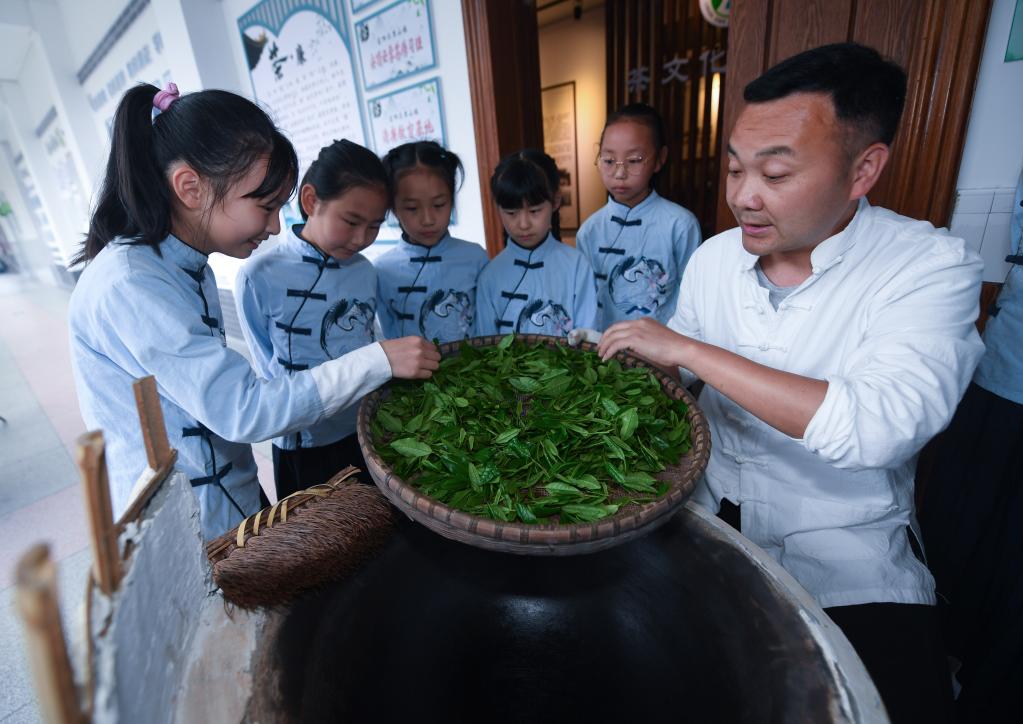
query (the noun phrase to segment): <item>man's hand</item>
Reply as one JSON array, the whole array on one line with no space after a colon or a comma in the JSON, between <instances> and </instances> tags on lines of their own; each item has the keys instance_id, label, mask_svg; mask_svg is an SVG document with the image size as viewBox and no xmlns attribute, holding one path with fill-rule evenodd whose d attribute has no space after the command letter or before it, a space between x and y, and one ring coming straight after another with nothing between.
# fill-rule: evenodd
<instances>
[{"instance_id":1,"label":"man's hand","mask_svg":"<svg viewBox=\"0 0 1023 724\"><path fill-rule=\"evenodd\" d=\"M666 370L684 367L715 389L769 425L794 438L802 438L811 419L823 401L828 388L828 382L770 368L722 348L681 335L649 318L615 324L605 332L598 347L599 354L606 360L619 351L626 350Z\"/></svg>"},{"instance_id":2,"label":"man's hand","mask_svg":"<svg viewBox=\"0 0 1023 724\"><path fill-rule=\"evenodd\" d=\"M690 339L675 332L651 318L645 318L637 320L618 322L605 331L598 346L598 352L605 361L621 350L625 350L645 359L662 368L676 368L685 365L683 360Z\"/></svg>"},{"instance_id":3,"label":"man's hand","mask_svg":"<svg viewBox=\"0 0 1023 724\"><path fill-rule=\"evenodd\" d=\"M391 368L393 377L404 379L426 379L432 376L433 371L438 370L440 359L440 354L436 346L422 337L409 336L397 339L382 341L381 345L386 355Z\"/></svg>"}]
</instances>

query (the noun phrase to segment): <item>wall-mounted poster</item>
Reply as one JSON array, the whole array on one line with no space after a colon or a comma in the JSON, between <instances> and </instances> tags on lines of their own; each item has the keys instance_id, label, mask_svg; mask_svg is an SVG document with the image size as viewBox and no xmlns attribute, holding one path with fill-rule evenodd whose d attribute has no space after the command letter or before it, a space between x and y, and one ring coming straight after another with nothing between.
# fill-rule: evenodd
<instances>
[{"instance_id":1,"label":"wall-mounted poster","mask_svg":"<svg viewBox=\"0 0 1023 724\"><path fill-rule=\"evenodd\" d=\"M355 23L365 89L371 89L406 75L435 67L436 63L429 0L400 0Z\"/></svg>"},{"instance_id":2,"label":"wall-mounted poster","mask_svg":"<svg viewBox=\"0 0 1023 724\"><path fill-rule=\"evenodd\" d=\"M542 110L544 145L544 151L555 160L559 170L562 199L560 214L562 230L577 230L580 224L575 99L575 83L573 81L542 89Z\"/></svg>"},{"instance_id":3,"label":"wall-mounted poster","mask_svg":"<svg viewBox=\"0 0 1023 724\"><path fill-rule=\"evenodd\" d=\"M443 124L443 111L439 78L433 78L367 101L368 112L374 147L378 154L382 155L392 148L407 142L423 140L434 140L446 146Z\"/></svg>"},{"instance_id":4,"label":"wall-mounted poster","mask_svg":"<svg viewBox=\"0 0 1023 724\"><path fill-rule=\"evenodd\" d=\"M238 22L254 92L258 101L269 107L276 121L294 143L303 173L317 156L321 148L336 139L346 138L361 144L366 142L361 110L361 100L354 73L350 39L340 0L265 0L239 18Z\"/></svg>"}]
</instances>

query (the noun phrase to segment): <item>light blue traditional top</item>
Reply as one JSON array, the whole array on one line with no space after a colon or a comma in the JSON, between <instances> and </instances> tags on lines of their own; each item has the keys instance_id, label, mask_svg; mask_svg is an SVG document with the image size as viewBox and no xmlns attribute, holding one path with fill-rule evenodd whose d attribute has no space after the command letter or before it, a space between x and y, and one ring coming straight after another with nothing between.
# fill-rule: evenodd
<instances>
[{"instance_id":1,"label":"light blue traditional top","mask_svg":"<svg viewBox=\"0 0 1023 724\"><path fill-rule=\"evenodd\" d=\"M1004 398L1023 405L1023 173L1021 173L1014 201L1010 240L1011 252L1007 260L1012 263L1008 275L995 303L995 309L986 322L984 337L986 351L978 367L974 380L980 386Z\"/></svg>"},{"instance_id":2,"label":"light blue traditional top","mask_svg":"<svg viewBox=\"0 0 1023 724\"><path fill-rule=\"evenodd\" d=\"M281 242L267 252L250 257L238 272L234 292L239 320L257 372L266 379L289 376L373 343L375 339L376 273L371 263L359 253L342 262L327 256L300 236L304 225L295 225ZM328 445L354 433L358 406L356 402L334 416L324 419L313 426L274 439L272 443L284 450Z\"/></svg>"},{"instance_id":3,"label":"light blue traditional top","mask_svg":"<svg viewBox=\"0 0 1023 724\"><path fill-rule=\"evenodd\" d=\"M666 324L675 312L682 274L690 256L700 243L701 236L699 224L693 214L681 206L665 199L652 190L648 197L632 208L609 198L608 203L584 222L576 237L576 246L588 259L596 276L598 288L598 329L602 330L619 321L651 316Z\"/></svg>"},{"instance_id":4,"label":"light blue traditional top","mask_svg":"<svg viewBox=\"0 0 1023 724\"><path fill-rule=\"evenodd\" d=\"M385 336L392 339L417 334L429 340L437 339L442 343L460 340L473 334L476 306L477 277L488 261L486 251L478 244L451 237L448 233L433 248L417 245L404 239L394 248L374 260L377 273L378 317Z\"/></svg>"},{"instance_id":5,"label":"light blue traditional top","mask_svg":"<svg viewBox=\"0 0 1023 724\"><path fill-rule=\"evenodd\" d=\"M577 250L562 243L549 234L547 238L532 250L523 248L510 239L505 249L486 265L480 274L477 291L478 308L476 329L478 335L517 333L565 336L574 328L592 328L596 321L596 288L592 270L584 256Z\"/></svg>"},{"instance_id":6,"label":"light blue traditional top","mask_svg":"<svg viewBox=\"0 0 1023 724\"><path fill-rule=\"evenodd\" d=\"M87 428L103 430L114 514L118 517L128 505L133 487L148 466L132 386L135 379L155 375L170 444L178 451L177 467L187 475L199 500L203 533L207 539L220 535L260 509L256 466L250 443L314 424L325 410L313 375L304 374L267 381L260 380L244 357L228 348L215 279L206 256L170 235L159 245L159 254L149 245L110 242L86 267L72 295L69 308L69 326L72 360L81 410Z\"/></svg>"}]
</instances>

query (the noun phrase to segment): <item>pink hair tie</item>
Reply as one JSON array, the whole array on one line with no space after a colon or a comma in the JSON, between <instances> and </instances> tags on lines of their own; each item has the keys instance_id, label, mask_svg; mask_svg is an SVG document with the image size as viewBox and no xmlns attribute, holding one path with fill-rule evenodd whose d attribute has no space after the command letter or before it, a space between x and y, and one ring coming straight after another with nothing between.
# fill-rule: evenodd
<instances>
[{"instance_id":1,"label":"pink hair tie","mask_svg":"<svg viewBox=\"0 0 1023 724\"><path fill-rule=\"evenodd\" d=\"M179 90L175 83L172 82L167 84L166 89L158 91L153 100L153 106L160 112L165 112L180 96Z\"/></svg>"}]
</instances>

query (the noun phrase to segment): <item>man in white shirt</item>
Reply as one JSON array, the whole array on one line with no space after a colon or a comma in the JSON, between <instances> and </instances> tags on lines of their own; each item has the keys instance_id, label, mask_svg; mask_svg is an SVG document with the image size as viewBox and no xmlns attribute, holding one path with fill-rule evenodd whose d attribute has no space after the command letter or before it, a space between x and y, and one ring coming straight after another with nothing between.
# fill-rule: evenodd
<instances>
[{"instance_id":1,"label":"man in white shirt","mask_svg":"<svg viewBox=\"0 0 1023 724\"><path fill-rule=\"evenodd\" d=\"M676 366L706 382L700 401L710 423L713 443L710 463L693 499L726 517L775 558L820 602L853 643L874 679L893 721L944 721L950 719L950 679L938 635L933 579L923 563L914 531L913 477L918 450L947 424L984 349L975 329L982 262L963 242L934 227L867 204L866 197L886 165L905 97L905 73L872 50L853 43L813 49L782 62L745 87L746 105L737 120L728 143L727 200L740 226L708 240L697 250L684 274L677 311L667 327L648 319L618 323L605 332L599 348L604 358L627 348L663 366Z\"/></svg>"}]
</instances>

